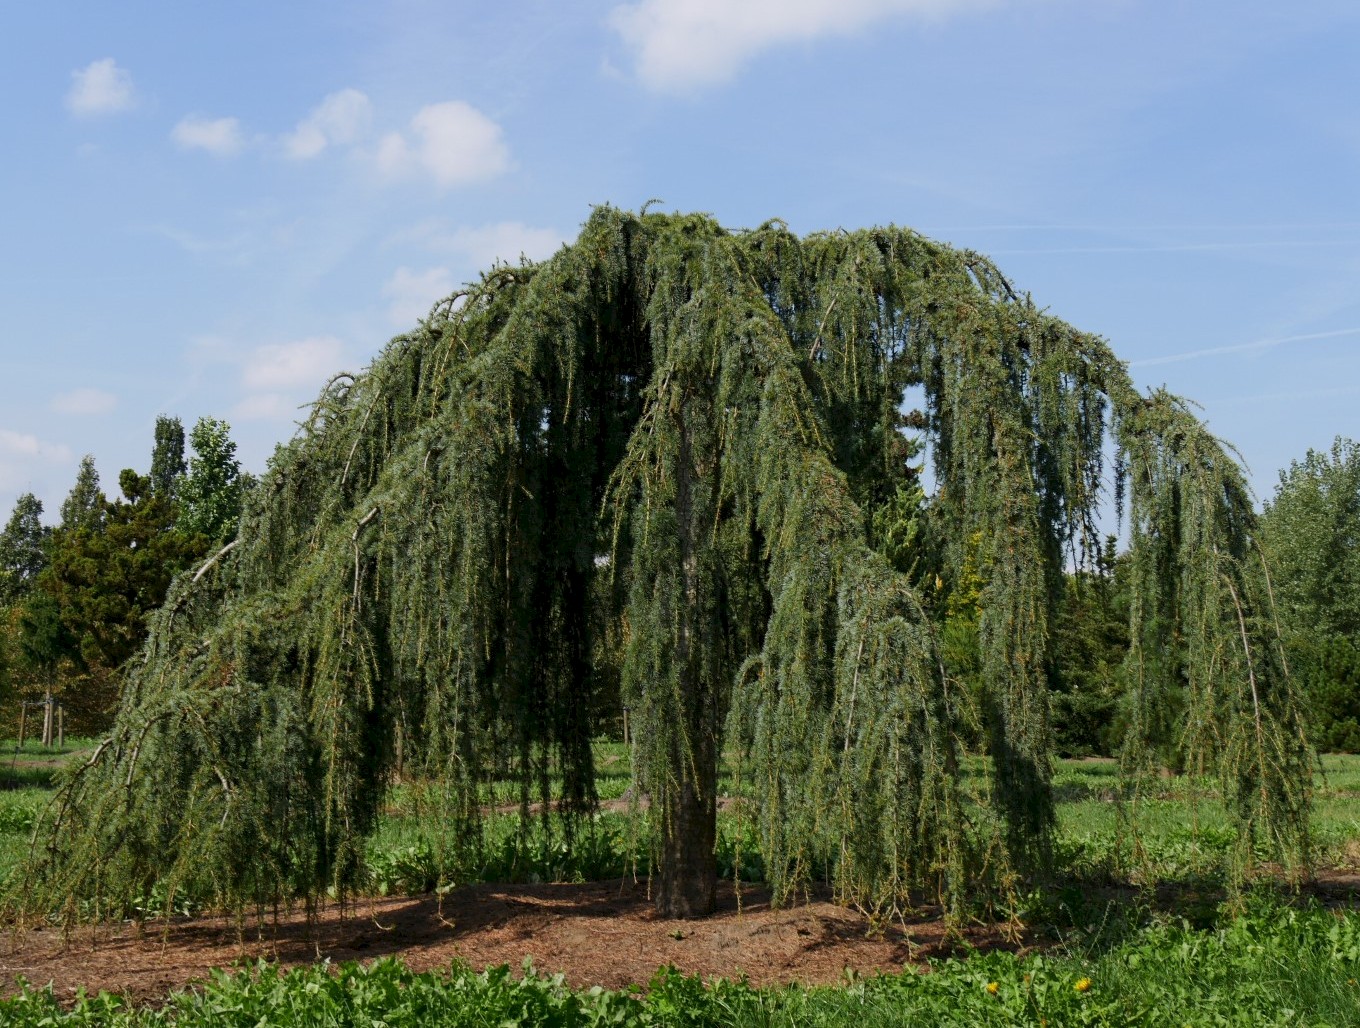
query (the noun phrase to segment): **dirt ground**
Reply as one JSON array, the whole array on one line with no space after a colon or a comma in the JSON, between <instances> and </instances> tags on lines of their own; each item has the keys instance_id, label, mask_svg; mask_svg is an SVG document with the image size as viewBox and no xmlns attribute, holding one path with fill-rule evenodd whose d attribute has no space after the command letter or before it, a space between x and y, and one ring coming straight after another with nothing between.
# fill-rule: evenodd
<instances>
[{"instance_id":1,"label":"dirt ground","mask_svg":"<svg viewBox=\"0 0 1360 1028\"><path fill-rule=\"evenodd\" d=\"M700 921L666 921L653 915L644 882L616 881L599 883L550 885L474 885L452 891L440 905L434 897L366 899L342 912L336 905L322 910L312 925L301 911L245 926L243 941L232 919L200 918L146 926L140 934L130 924L80 930L66 943L54 928L0 936L0 994L15 992L20 977L37 986L50 982L59 997L107 989L150 1003L207 975L209 969L267 958L290 966L327 958L336 963L395 955L415 970L442 968L459 959L478 969L506 963L517 969L527 957L541 973L563 972L571 985L617 987L647 982L658 967L668 964L705 978L746 976L754 983L835 983L849 970L862 975L895 971L956 947L933 917L874 933L866 916L821 898L772 911L765 890L743 887L739 905L731 883L720 885L718 913ZM985 949L1009 944L998 926L980 926L968 931L968 944Z\"/></svg>"}]
</instances>

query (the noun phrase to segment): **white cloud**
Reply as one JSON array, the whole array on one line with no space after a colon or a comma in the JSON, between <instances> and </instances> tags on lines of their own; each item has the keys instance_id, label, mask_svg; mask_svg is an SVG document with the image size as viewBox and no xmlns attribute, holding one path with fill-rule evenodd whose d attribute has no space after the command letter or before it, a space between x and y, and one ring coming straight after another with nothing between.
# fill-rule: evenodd
<instances>
[{"instance_id":1,"label":"white cloud","mask_svg":"<svg viewBox=\"0 0 1360 1028\"><path fill-rule=\"evenodd\" d=\"M66 108L76 115L85 116L115 113L129 109L134 105L135 97L131 76L125 69L120 68L112 57L94 61L83 69L72 72L72 85L66 96Z\"/></svg>"},{"instance_id":2,"label":"white cloud","mask_svg":"<svg viewBox=\"0 0 1360 1028\"><path fill-rule=\"evenodd\" d=\"M533 261L542 260L552 255L565 241L564 236L555 229L532 227L516 220L477 227L465 227L457 229L443 238L444 244L451 250L463 255L479 269L486 269L498 261L517 264L521 255Z\"/></svg>"},{"instance_id":3,"label":"white cloud","mask_svg":"<svg viewBox=\"0 0 1360 1028\"><path fill-rule=\"evenodd\" d=\"M194 114L182 119L172 130L172 137L177 144L187 149L202 149L218 156L230 156L239 152L244 143L238 118L230 117L209 119Z\"/></svg>"},{"instance_id":4,"label":"white cloud","mask_svg":"<svg viewBox=\"0 0 1360 1028\"><path fill-rule=\"evenodd\" d=\"M393 324L405 328L411 327L428 315L433 305L453 292L455 287L451 271L445 267L433 267L419 272L403 266L398 268L382 289L382 295L390 301L389 316Z\"/></svg>"},{"instance_id":5,"label":"white cloud","mask_svg":"<svg viewBox=\"0 0 1360 1028\"><path fill-rule=\"evenodd\" d=\"M392 177L407 177L421 173L430 175L440 187L452 187L492 178L510 168L509 151L503 139L501 127L470 105L461 101L447 101L422 108L412 119L407 134L393 132L383 138L376 153L379 170Z\"/></svg>"},{"instance_id":6,"label":"white cloud","mask_svg":"<svg viewBox=\"0 0 1360 1028\"><path fill-rule=\"evenodd\" d=\"M233 420L242 421L269 421L298 420L301 416L301 405L297 399L277 393L261 393L246 396L232 408L231 412ZM321 383L317 382L318 390Z\"/></svg>"},{"instance_id":7,"label":"white cloud","mask_svg":"<svg viewBox=\"0 0 1360 1028\"><path fill-rule=\"evenodd\" d=\"M257 347L247 357L242 368L242 382L250 391L269 392L307 387L318 392L330 375L340 370L345 360L345 347L339 339L331 336L317 336L280 344L269 344Z\"/></svg>"},{"instance_id":8,"label":"white cloud","mask_svg":"<svg viewBox=\"0 0 1360 1028\"><path fill-rule=\"evenodd\" d=\"M112 412L117 404L117 397L105 391L93 388L80 388L55 396L51 402L52 410L63 415L84 416L102 415Z\"/></svg>"},{"instance_id":9,"label":"white cloud","mask_svg":"<svg viewBox=\"0 0 1360 1028\"><path fill-rule=\"evenodd\" d=\"M540 261L553 255L568 238L557 229L536 227L517 221L506 221L477 226L450 227L447 221L428 220L395 233L386 240L386 246L409 247L413 244L433 253L457 258L469 273L473 270L485 270L498 261L517 264L521 255L532 261Z\"/></svg>"},{"instance_id":10,"label":"white cloud","mask_svg":"<svg viewBox=\"0 0 1360 1028\"><path fill-rule=\"evenodd\" d=\"M498 262L518 264L521 255L534 262L549 257L564 243L564 235L556 229L532 227L516 220L479 226L449 227L447 223L428 221L394 234L387 245L419 248L445 257L452 266L440 265L418 270L406 266L398 267L382 288L382 294L389 302L389 317L394 325L407 329L428 315L433 305L451 294L459 281L475 278L477 272L487 270Z\"/></svg>"},{"instance_id":11,"label":"white cloud","mask_svg":"<svg viewBox=\"0 0 1360 1028\"><path fill-rule=\"evenodd\" d=\"M296 159L309 159L318 156L330 145L353 144L362 138L367 131L371 120L372 107L368 97L358 90L348 88L328 95L296 128L284 141L285 151L289 157Z\"/></svg>"},{"instance_id":12,"label":"white cloud","mask_svg":"<svg viewBox=\"0 0 1360 1028\"><path fill-rule=\"evenodd\" d=\"M65 474L74 459L71 449L65 445L47 442L31 434L0 428L0 493L12 494L4 498L8 501L4 508L0 508L0 519L7 516L15 494L21 491L30 490L43 494L49 493L57 478Z\"/></svg>"},{"instance_id":13,"label":"white cloud","mask_svg":"<svg viewBox=\"0 0 1360 1028\"><path fill-rule=\"evenodd\" d=\"M56 460L70 460L71 450L64 445L44 442L32 434L16 432L8 429L0 429L0 454L13 457L44 457Z\"/></svg>"},{"instance_id":14,"label":"white cloud","mask_svg":"<svg viewBox=\"0 0 1360 1028\"><path fill-rule=\"evenodd\" d=\"M638 77L652 89L676 91L731 79L743 62L761 51L780 44L806 41L829 35L848 35L895 15L914 15L931 19L990 5L1002 0L739 0L640 0L613 8L607 20L634 56Z\"/></svg>"}]
</instances>

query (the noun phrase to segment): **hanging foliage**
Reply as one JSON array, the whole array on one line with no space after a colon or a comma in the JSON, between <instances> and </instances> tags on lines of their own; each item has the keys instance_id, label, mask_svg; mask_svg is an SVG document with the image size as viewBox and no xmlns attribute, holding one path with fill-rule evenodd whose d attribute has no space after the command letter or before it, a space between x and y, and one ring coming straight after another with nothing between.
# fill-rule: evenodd
<instances>
[{"instance_id":1,"label":"hanging foliage","mask_svg":"<svg viewBox=\"0 0 1360 1028\"><path fill-rule=\"evenodd\" d=\"M175 586L129 679L115 728L63 787L56 819L21 888L38 908L70 895L114 907L162 882L207 886L236 907L353 888L394 763L442 783L450 845L477 849L483 812L504 799L495 783L514 781L524 819L560 773L562 817L546 823L572 841L595 806L591 713L616 672L636 730L635 774L653 809L657 905L663 913L693 915L712 909L718 760L729 751L753 784L765 865L781 900L815 873L829 873L846 899L889 910L927 893L957 907L1015 873L1044 872L1052 854L1050 630L1065 571L1096 553L1106 443L1132 528L1132 669L1137 697L1130 770L1155 746L1180 746L1221 775L1248 856L1258 835L1295 861L1306 859L1307 763L1239 466L1173 396L1138 393L1106 344L1035 309L987 260L897 228L796 236L779 223L732 233L705 217L596 210L576 243L541 264L496 268L388 347L362 375L334 378L246 502L238 540ZM980 709L945 674L924 589L882 554L881 512L915 484L900 409L908 387L925 393L924 427L939 485L928 529L938 554L934 589L978 581ZM991 760L989 786L978 795L960 771L965 718L981 719ZM1185 695L1188 729L1157 721L1166 690Z\"/></svg>"}]
</instances>

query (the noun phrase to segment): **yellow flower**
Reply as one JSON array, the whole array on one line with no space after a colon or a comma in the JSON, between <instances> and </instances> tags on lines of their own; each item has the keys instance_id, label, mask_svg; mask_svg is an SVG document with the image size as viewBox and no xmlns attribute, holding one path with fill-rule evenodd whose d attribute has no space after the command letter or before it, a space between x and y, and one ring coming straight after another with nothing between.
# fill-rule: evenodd
<instances>
[{"instance_id":1,"label":"yellow flower","mask_svg":"<svg viewBox=\"0 0 1360 1028\"><path fill-rule=\"evenodd\" d=\"M987 983L986 990L990 995L996 995L999 991L999 983L995 981Z\"/></svg>"},{"instance_id":2,"label":"yellow flower","mask_svg":"<svg viewBox=\"0 0 1360 1028\"><path fill-rule=\"evenodd\" d=\"M1075 983L1074 988L1076 992L1083 993L1091 988L1092 982L1089 977L1082 977Z\"/></svg>"}]
</instances>

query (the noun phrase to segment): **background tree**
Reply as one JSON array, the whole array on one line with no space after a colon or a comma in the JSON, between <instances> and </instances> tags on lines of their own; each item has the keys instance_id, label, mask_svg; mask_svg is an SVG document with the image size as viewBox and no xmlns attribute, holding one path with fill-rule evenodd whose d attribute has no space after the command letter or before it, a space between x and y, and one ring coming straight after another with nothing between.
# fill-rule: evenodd
<instances>
[{"instance_id":1,"label":"background tree","mask_svg":"<svg viewBox=\"0 0 1360 1028\"><path fill-rule=\"evenodd\" d=\"M1129 618L1126 574L1127 560L1116 556L1116 540L1110 536L1103 544L1092 568L1064 573L1062 598L1055 621L1052 710L1057 752L1064 757L1119 754L1127 719L1120 709L1124 692L1123 665L1127 655Z\"/></svg>"},{"instance_id":2,"label":"background tree","mask_svg":"<svg viewBox=\"0 0 1360 1028\"><path fill-rule=\"evenodd\" d=\"M13 627L13 615L9 608L0 608L0 705L8 704L14 688L13 678L14 644L17 634Z\"/></svg>"},{"instance_id":3,"label":"background tree","mask_svg":"<svg viewBox=\"0 0 1360 1028\"><path fill-rule=\"evenodd\" d=\"M120 474L121 498L110 501L100 492L92 458L83 460L75 486L63 506L63 521L46 541L47 566L36 577L17 619L17 652L27 690L60 699L77 729L89 731L105 728L117 693L116 672L145 640L147 613L162 604L171 578L205 551L206 540L178 529L172 491L153 488L152 479L127 469ZM175 419L159 418L152 463L165 473L175 465Z\"/></svg>"},{"instance_id":4,"label":"background tree","mask_svg":"<svg viewBox=\"0 0 1360 1028\"><path fill-rule=\"evenodd\" d=\"M1274 496L1265 506L1262 521L1262 540L1269 548L1278 570L1274 584L1281 614L1293 632L1317 632L1332 636L1360 637L1360 443L1337 436L1329 452L1310 449L1302 461L1293 461L1281 474Z\"/></svg>"},{"instance_id":5,"label":"background tree","mask_svg":"<svg viewBox=\"0 0 1360 1028\"><path fill-rule=\"evenodd\" d=\"M239 462L236 457L236 444L229 438L230 426L224 421L204 416L196 422L190 434L193 453L189 461L187 474L179 481L178 496L181 504L180 527L187 533L200 535L212 543L218 543L234 537L240 516L243 487Z\"/></svg>"},{"instance_id":6,"label":"background tree","mask_svg":"<svg viewBox=\"0 0 1360 1028\"><path fill-rule=\"evenodd\" d=\"M21 604L10 611L8 623L12 640L10 673L12 682L21 699L32 702L41 697L48 705L46 709L51 714L54 699L60 698L65 707L67 699L72 699L75 715L74 725L68 715L65 722L82 731L92 727L86 713L84 699L99 690L71 688L74 682L83 680L87 687L91 678L98 680L98 675L82 674L72 667L71 655L76 652L75 641L62 622L60 607L55 599L39 587L32 590ZM51 745L56 725L51 717L43 717L41 733L44 744Z\"/></svg>"},{"instance_id":7,"label":"background tree","mask_svg":"<svg viewBox=\"0 0 1360 1028\"><path fill-rule=\"evenodd\" d=\"M155 423L154 444L149 475L153 492L173 500L180 480L187 470L185 459L185 435L182 423L178 417L158 416Z\"/></svg>"},{"instance_id":8,"label":"background tree","mask_svg":"<svg viewBox=\"0 0 1360 1028\"><path fill-rule=\"evenodd\" d=\"M120 475L121 498L103 502L99 531L58 529L54 536L50 566L39 579L40 588L57 604L63 625L74 647L69 656L77 657L82 665L113 671L131 657L145 638L147 614L162 604L171 579L204 551L203 538L176 531L174 510L169 498L153 490L150 478L127 468Z\"/></svg>"},{"instance_id":9,"label":"background tree","mask_svg":"<svg viewBox=\"0 0 1360 1028\"><path fill-rule=\"evenodd\" d=\"M103 510L104 497L100 489L100 481L93 456L87 454L80 462L75 483L61 507L60 527L68 532L83 530L93 531L99 528Z\"/></svg>"},{"instance_id":10,"label":"background tree","mask_svg":"<svg viewBox=\"0 0 1360 1028\"><path fill-rule=\"evenodd\" d=\"M1272 559L1272 582L1288 639L1292 664L1311 701L1312 725L1317 744L1326 750L1360 751L1360 444L1338 436L1328 452L1312 450L1281 473L1274 497L1266 504L1262 519L1261 539Z\"/></svg>"},{"instance_id":11,"label":"background tree","mask_svg":"<svg viewBox=\"0 0 1360 1028\"><path fill-rule=\"evenodd\" d=\"M51 530L41 523L42 503L31 493L24 493L18 498L14 510L0 535L0 609L11 606L24 598L32 588L37 576L47 564L47 545Z\"/></svg>"},{"instance_id":12,"label":"background tree","mask_svg":"<svg viewBox=\"0 0 1360 1028\"><path fill-rule=\"evenodd\" d=\"M57 533L48 532L44 545L45 557L43 569L31 582L22 602L11 609L8 626L14 637L12 649L18 656L12 660L12 676L22 700L36 700L39 695L51 706L54 696L69 692L73 659L79 660L75 639L62 623L60 602L43 587L50 568L50 557L59 536L94 535L102 530L104 499L93 457L87 454L80 462L73 487L61 506L61 523ZM47 742L52 721L45 719L44 737Z\"/></svg>"},{"instance_id":13,"label":"background tree","mask_svg":"<svg viewBox=\"0 0 1360 1028\"><path fill-rule=\"evenodd\" d=\"M247 501L236 546L176 582L130 675L109 740L61 795L48 844L20 886L31 905L87 894L111 903L191 880L237 906L354 887L403 730L420 743L407 757L447 789L439 809L452 846L475 850L501 778L516 780L524 818L559 775L563 832L570 845L595 805L590 712L604 681L591 662L602 630L621 642L618 683L636 724L635 772L652 805L654 897L662 914L702 914L714 903L717 760L726 749L754 782L762 854L778 902L824 868L843 898L889 912L932 896L956 908L1050 867L1053 840L1051 678L1064 568L1091 566L1109 442L1131 525L1128 767L1137 782L1156 743L1184 747L1218 770L1240 837L1238 873L1259 846L1296 865L1306 859L1310 765L1254 547L1255 513L1237 463L1174 396L1138 393L1109 347L1022 300L991 262L896 228L795 236L777 222L734 234L705 217L597 209L577 242L542 264L498 269L389 346L362 376L337 375ZM875 518L885 504L912 505L901 408L906 389L919 389L938 492L927 510L942 589L976 590L978 674L992 816L969 818L962 762L964 699L945 663L925 591L885 555L901 517ZM1158 714L1172 690L1184 696L1187 728L1168 741Z\"/></svg>"}]
</instances>

